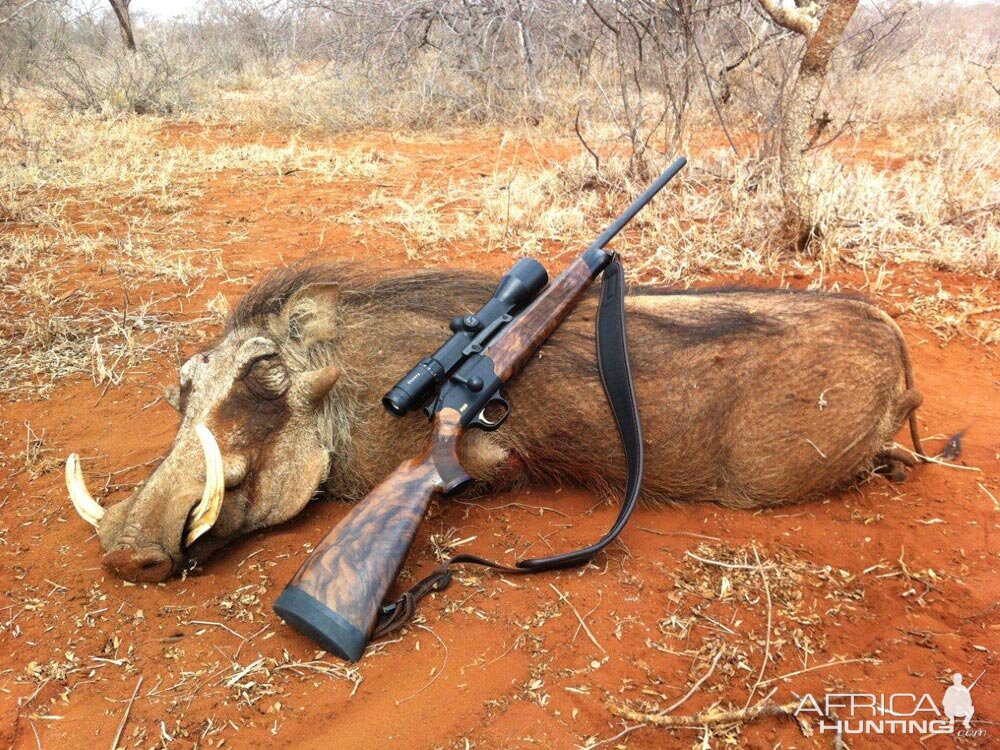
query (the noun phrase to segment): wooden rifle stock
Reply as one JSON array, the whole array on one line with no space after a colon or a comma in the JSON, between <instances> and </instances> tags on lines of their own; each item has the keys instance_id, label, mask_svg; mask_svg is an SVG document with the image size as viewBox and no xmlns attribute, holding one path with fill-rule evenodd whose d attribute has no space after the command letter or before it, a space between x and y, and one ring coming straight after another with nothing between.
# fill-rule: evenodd
<instances>
[{"instance_id":1,"label":"wooden rifle stock","mask_svg":"<svg viewBox=\"0 0 1000 750\"><path fill-rule=\"evenodd\" d=\"M371 491L316 547L276 601L274 609L284 620L315 640L330 652L351 661L359 661L377 620L379 609L397 575L410 548L416 531L432 498L458 490L470 480L458 460L458 446L463 430L457 410L445 408L435 415L431 437L424 455L403 462L395 471Z\"/></svg>"}]
</instances>

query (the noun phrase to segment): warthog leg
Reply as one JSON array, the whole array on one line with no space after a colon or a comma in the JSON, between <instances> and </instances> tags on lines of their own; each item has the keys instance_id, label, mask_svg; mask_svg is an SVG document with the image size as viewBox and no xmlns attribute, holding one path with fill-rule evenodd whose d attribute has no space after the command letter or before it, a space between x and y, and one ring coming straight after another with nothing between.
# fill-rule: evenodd
<instances>
[{"instance_id":1,"label":"warthog leg","mask_svg":"<svg viewBox=\"0 0 1000 750\"><path fill-rule=\"evenodd\" d=\"M900 448L894 447L888 447L875 457L875 472L885 476L892 481L897 482L906 481L905 467L913 468L918 464L918 460L910 453Z\"/></svg>"}]
</instances>

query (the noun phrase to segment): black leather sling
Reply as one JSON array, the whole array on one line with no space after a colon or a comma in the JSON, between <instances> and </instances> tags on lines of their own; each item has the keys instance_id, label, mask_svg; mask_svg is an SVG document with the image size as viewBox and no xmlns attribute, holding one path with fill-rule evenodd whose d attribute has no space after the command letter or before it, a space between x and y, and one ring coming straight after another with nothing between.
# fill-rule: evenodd
<instances>
[{"instance_id":1,"label":"black leather sling","mask_svg":"<svg viewBox=\"0 0 1000 750\"><path fill-rule=\"evenodd\" d=\"M484 566L509 574L535 573L585 565L621 533L633 512L640 494L644 459L642 434L628 353L624 301L625 294L624 273L619 256L615 254L603 273L601 294L596 323L596 342L599 370L603 386L616 422L626 458L627 476L625 496L618 516L612 528L596 542L584 548L548 557L520 560L511 567L471 554L459 554L452 557L407 591L397 600L382 607L372 637L376 638L401 628L413 617L418 602L430 592L443 590L452 579L451 566L458 564L472 564Z\"/></svg>"}]
</instances>

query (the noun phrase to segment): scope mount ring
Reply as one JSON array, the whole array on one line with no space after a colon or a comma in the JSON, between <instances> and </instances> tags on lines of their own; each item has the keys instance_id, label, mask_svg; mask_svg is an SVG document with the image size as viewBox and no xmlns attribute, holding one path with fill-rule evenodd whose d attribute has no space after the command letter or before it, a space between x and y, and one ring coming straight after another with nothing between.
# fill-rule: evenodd
<instances>
[{"instance_id":1,"label":"scope mount ring","mask_svg":"<svg viewBox=\"0 0 1000 750\"><path fill-rule=\"evenodd\" d=\"M468 425L488 432L493 431L499 428L507 419L511 411L511 407L509 403L503 396L498 393L493 396L490 400ZM502 407L503 411L495 420L490 420L485 417L486 411L492 406L498 406Z\"/></svg>"}]
</instances>

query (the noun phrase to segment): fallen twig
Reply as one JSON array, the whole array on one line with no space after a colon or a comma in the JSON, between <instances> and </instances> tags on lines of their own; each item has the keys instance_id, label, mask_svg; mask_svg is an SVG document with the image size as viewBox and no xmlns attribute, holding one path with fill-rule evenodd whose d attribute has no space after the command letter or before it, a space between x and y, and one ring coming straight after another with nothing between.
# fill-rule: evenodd
<instances>
[{"instance_id":1,"label":"fallen twig","mask_svg":"<svg viewBox=\"0 0 1000 750\"><path fill-rule=\"evenodd\" d=\"M778 688L773 688L765 697L752 706L740 709L726 710L710 709L691 715L683 715L675 716L640 712L619 704L609 703L609 710L615 715L631 721L636 721L660 727L701 727L748 722L760 717L773 715L792 716L799 703L793 702L779 705L769 701Z\"/></svg>"},{"instance_id":2,"label":"fallen twig","mask_svg":"<svg viewBox=\"0 0 1000 750\"><path fill-rule=\"evenodd\" d=\"M560 599L569 605L591 642L601 650L601 652L606 654L607 652L601 644L597 640L583 618L575 607L569 600L568 595L562 592L550 582L550 586Z\"/></svg>"},{"instance_id":3,"label":"fallen twig","mask_svg":"<svg viewBox=\"0 0 1000 750\"><path fill-rule=\"evenodd\" d=\"M226 625L222 623L213 621L191 620L188 624L195 625L210 626L222 628L231 634L244 641L246 640L246 636L245 636Z\"/></svg>"},{"instance_id":4,"label":"fallen twig","mask_svg":"<svg viewBox=\"0 0 1000 750\"><path fill-rule=\"evenodd\" d=\"M981 483L977 483L978 487L991 499L994 504L994 509L1000 511L1000 502L997 498L984 484L980 482Z\"/></svg>"},{"instance_id":5,"label":"fallen twig","mask_svg":"<svg viewBox=\"0 0 1000 750\"><path fill-rule=\"evenodd\" d=\"M961 470L978 472L982 472L981 468L973 466L966 466L957 464L942 460L938 457L922 455L900 444L896 443L894 446L910 454L917 459L945 467Z\"/></svg>"},{"instance_id":6,"label":"fallen twig","mask_svg":"<svg viewBox=\"0 0 1000 750\"><path fill-rule=\"evenodd\" d=\"M664 716L663 713L653 714L636 711L625 706L609 703L608 708L613 714L631 721L636 721L641 723L627 729L623 734L649 725L666 728L697 728L704 729L707 735L709 728L713 726L747 723L762 717L773 716L786 716L796 720L801 730L805 732L803 722L795 715L801 702L797 701L777 705L769 700L778 689L773 688L766 696L754 705L740 709L726 710L710 708L693 715L675 716ZM833 739L833 747L837 750L847 750L839 728ZM597 746L592 744L586 750Z\"/></svg>"},{"instance_id":7,"label":"fallen twig","mask_svg":"<svg viewBox=\"0 0 1000 750\"><path fill-rule=\"evenodd\" d=\"M134 703L141 687L144 678L140 676L136 684L134 691L125 709L123 716L113 740L110 750L117 750L118 745L130 715Z\"/></svg>"},{"instance_id":8,"label":"fallen twig","mask_svg":"<svg viewBox=\"0 0 1000 750\"><path fill-rule=\"evenodd\" d=\"M438 641L444 650L444 658L441 666L437 668L430 680L414 693L395 702L397 706L413 698L434 683L442 674L448 662L449 650L445 642L433 629L417 623L416 627L426 631L433 635Z\"/></svg>"},{"instance_id":9,"label":"fallen twig","mask_svg":"<svg viewBox=\"0 0 1000 750\"><path fill-rule=\"evenodd\" d=\"M732 569L747 570L758 570L759 566L747 564L729 563L701 557L687 550L684 554L688 557L704 564Z\"/></svg>"},{"instance_id":10,"label":"fallen twig","mask_svg":"<svg viewBox=\"0 0 1000 750\"><path fill-rule=\"evenodd\" d=\"M601 600L602 598L599 591L598 601L593 608L584 614L582 619L585 620L595 613L601 605ZM575 641L578 636L579 632L583 629L584 623L580 622L575 630L571 640L575 642Z\"/></svg>"},{"instance_id":11,"label":"fallen twig","mask_svg":"<svg viewBox=\"0 0 1000 750\"><path fill-rule=\"evenodd\" d=\"M42 750L42 745L36 728L33 722L29 716L28 722L34 736L36 744L37 750Z\"/></svg>"},{"instance_id":12,"label":"fallen twig","mask_svg":"<svg viewBox=\"0 0 1000 750\"><path fill-rule=\"evenodd\" d=\"M800 675L805 673L836 666L854 663L860 663L881 664L880 660L868 657L861 657L863 658L848 659L831 661L824 664L811 667L777 676L761 682L760 685L768 685L777 681Z\"/></svg>"},{"instance_id":13,"label":"fallen twig","mask_svg":"<svg viewBox=\"0 0 1000 750\"><path fill-rule=\"evenodd\" d=\"M763 581L766 595L767 607L767 625L765 647L765 651L757 678L756 682L749 692L745 706L747 707L755 694L763 679L765 669L770 659L771 637L773 614L773 606L769 582L768 578L764 571L756 546L754 546L753 551L757 565L757 570Z\"/></svg>"},{"instance_id":14,"label":"fallen twig","mask_svg":"<svg viewBox=\"0 0 1000 750\"><path fill-rule=\"evenodd\" d=\"M545 512L550 512L564 517L569 518L569 515L552 507L544 506L538 506L522 503L512 502L497 506L489 506L469 501L456 501L458 504L476 507L490 512L503 509L510 507L514 507L531 511L539 510L539 516L543 516Z\"/></svg>"},{"instance_id":15,"label":"fallen twig","mask_svg":"<svg viewBox=\"0 0 1000 750\"><path fill-rule=\"evenodd\" d=\"M617 734L611 737L583 746L578 746L583 750L593 750L598 747L608 744L624 737L639 729L645 728L647 724L640 724L627 727Z\"/></svg>"},{"instance_id":16,"label":"fallen twig","mask_svg":"<svg viewBox=\"0 0 1000 750\"><path fill-rule=\"evenodd\" d=\"M679 536L686 536L718 542L724 541L721 538L714 536L684 531L663 531L641 526L636 526L636 529L657 535L662 536L674 535Z\"/></svg>"},{"instance_id":17,"label":"fallen twig","mask_svg":"<svg viewBox=\"0 0 1000 750\"><path fill-rule=\"evenodd\" d=\"M705 674L696 681L685 695L677 701L656 715L664 716L674 711L689 699L711 675L714 671L723 653L721 649L716 653L714 658Z\"/></svg>"}]
</instances>

